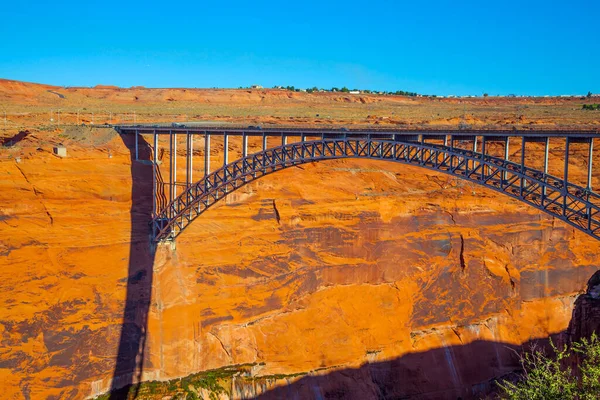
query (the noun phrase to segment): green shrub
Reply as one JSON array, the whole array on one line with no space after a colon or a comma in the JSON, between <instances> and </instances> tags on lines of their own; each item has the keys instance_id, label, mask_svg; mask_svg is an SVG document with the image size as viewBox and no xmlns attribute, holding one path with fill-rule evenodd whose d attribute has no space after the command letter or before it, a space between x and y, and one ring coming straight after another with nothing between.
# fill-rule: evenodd
<instances>
[{"instance_id":1,"label":"green shrub","mask_svg":"<svg viewBox=\"0 0 600 400\"><path fill-rule=\"evenodd\" d=\"M564 346L561 350L550 341L554 356L550 357L543 351L535 349L521 357L521 361L524 371L520 380L516 383L505 381L498 384L502 392L500 398L510 400L564 400L568 399L587 400L600 400L600 341L595 334L589 339L584 339L569 346ZM578 361L573 371L567 364L574 359Z\"/></svg>"},{"instance_id":2,"label":"green shrub","mask_svg":"<svg viewBox=\"0 0 600 400\"><path fill-rule=\"evenodd\" d=\"M582 107L583 110L600 110L600 104L584 104Z\"/></svg>"}]
</instances>

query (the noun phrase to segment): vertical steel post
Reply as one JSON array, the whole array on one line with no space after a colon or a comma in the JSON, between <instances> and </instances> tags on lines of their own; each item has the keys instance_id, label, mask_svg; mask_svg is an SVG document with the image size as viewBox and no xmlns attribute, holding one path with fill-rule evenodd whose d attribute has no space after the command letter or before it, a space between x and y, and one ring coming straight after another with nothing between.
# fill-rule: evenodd
<instances>
[{"instance_id":1,"label":"vertical steel post","mask_svg":"<svg viewBox=\"0 0 600 400\"><path fill-rule=\"evenodd\" d=\"M158 158L158 135L156 134L156 130L154 130L153 137L153 177L153 207L152 218L155 218L157 214L157 199L158 193L157 180Z\"/></svg>"},{"instance_id":2,"label":"vertical steel post","mask_svg":"<svg viewBox=\"0 0 600 400\"><path fill-rule=\"evenodd\" d=\"M454 167L454 161L455 157L452 153L450 156L450 170L452 171ZM450 146L453 150L455 147L455 140L454 135L451 135L450 140Z\"/></svg>"},{"instance_id":3,"label":"vertical steel post","mask_svg":"<svg viewBox=\"0 0 600 400\"><path fill-rule=\"evenodd\" d=\"M570 137L566 136L565 157L564 162L564 166L563 189L563 216L566 216L567 204L568 185L567 187L568 180L569 158Z\"/></svg>"},{"instance_id":4,"label":"vertical steel post","mask_svg":"<svg viewBox=\"0 0 600 400\"><path fill-rule=\"evenodd\" d=\"M482 135L482 144L481 149L482 153L481 158L481 181L485 181L486 172L486 168L484 160L486 153L486 137Z\"/></svg>"},{"instance_id":5,"label":"vertical steel post","mask_svg":"<svg viewBox=\"0 0 600 400\"><path fill-rule=\"evenodd\" d=\"M247 157L248 142L248 138L245 132L243 132L242 135L242 156L243 158Z\"/></svg>"},{"instance_id":6,"label":"vertical steel post","mask_svg":"<svg viewBox=\"0 0 600 400\"><path fill-rule=\"evenodd\" d=\"M504 159L505 161L509 161L509 138L507 135L505 139L504 155ZM508 177L508 171L504 170L502 176L503 176L503 180L502 185L503 184L507 181Z\"/></svg>"},{"instance_id":7,"label":"vertical steel post","mask_svg":"<svg viewBox=\"0 0 600 400\"><path fill-rule=\"evenodd\" d=\"M227 165L228 161L228 134L226 133L225 132L223 136L223 140L224 146L223 144L224 152L224 157L223 166Z\"/></svg>"},{"instance_id":8,"label":"vertical steel post","mask_svg":"<svg viewBox=\"0 0 600 400\"><path fill-rule=\"evenodd\" d=\"M590 137L589 141L588 162L588 169L587 184L587 188L590 192L592 189L592 175L593 155L593 143L594 139Z\"/></svg>"},{"instance_id":9,"label":"vertical steel post","mask_svg":"<svg viewBox=\"0 0 600 400\"><path fill-rule=\"evenodd\" d=\"M424 145L425 136L423 135L419 135L418 140L419 143L420 141L421 146L419 154L419 164L423 165L424 153L424 149L423 145Z\"/></svg>"},{"instance_id":10,"label":"vertical steel post","mask_svg":"<svg viewBox=\"0 0 600 400\"><path fill-rule=\"evenodd\" d=\"M301 158L304 159L305 157L305 146L304 142L306 141L306 135L303 131L301 134Z\"/></svg>"},{"instance_id":11,"label":"vertical steel post","mask_svg":"<svg viewBox=\"0 0 600 400\"><path fill-rule=\"evenodd\" d=\"M204 176L206 177L210 172L210 136L208 132L205 132L205 141L204 162Z\"/></svg>"},{"instance_id":12,"label":"vertical steel post","mask_svg":"<svg viewBox=\"0 0 600 400\"><path fill-rule=\"evenodd\" d=\"M286 150L284 147L286 146L287 142L287 137L284 132L282 132L281 141L281 145L282 147L281 152L281 156L284 163L285 163L286 159Z\"/></svg>"},{"instance_id":13,"label":"vertical steel post","mask_svg":"<svg viewBox=\"0 0 600 400\"><path fill-rule=\"evenodd\" d=\"M136 161L139 160L139 152L138 135L138 131L136 128L135 135L135 159Z\"/></svg>"},{"instance_id":14,"label":"vertical steel post","mask_svg":"<svg viewBox=\"0 0 600 400\"><path fill-rule=\"evenodd\" d=\"M186 148L187 146L186 153L186 186L188 187L191 185L193 177L192 178L193 148L193 135L186 131Z\"/></svg>"},{"instance_id":15,"label":"vertical steel post","mask_svg":"<svg viewBox=\"0 0 600 400\"><path fill-rule=\"evenodd\" d=\"M546 175L548 171L548 166L549 146L549 137L547 137L545 138L544 147L544 175Z\"/></svg>"},{"instance_id":16,"label":"vertical steel post","mask_svg":"<svg viewBox=\"0 0 600 400\"><path fill-rule=\"evenodd\" d=\"M172 200L174 200L177 195L177 142L177 133L173 133L173 166L174 164L173 173L173 186L172 184L173 191L173 195Z\"/></svg>"},{"instance_id":17,"label":"vertical steel post","mask_svg":"<svg viewBox=\"0 0 600 400\"><path fill-rule=\"evenodd\" d=\"M157 234L157 225L155 220L157 216L157 210L158 188L157 181L158 159L158 135L156 134L156 130L154 130L153 135L153 190L153 203L152 218L153 220L151 230L152 228L152 240L154 240Z\"/></svg>"},{"instance_id":18,"label":"vertical steel post","mask_svg":"<svg viewBox=\"0 0 600 400\"><path fill-rule=\"evenodd\" d=\"M171 130L169 132L169 147L170 145L169 157L169 205L172 201L174 197L173 194L173 171L174 167L173 146L174 141L173 138L173 134ZM171 208L169 207L168 212L169 219L171 216Z\"/></svg>"},{"instance_id":19,"label":"vertical steel post","mask_svg":"<svg viewBox=\"0 0 600 400\"><path fill-rule=\"evenodd\" d=\"M473 153L476 153L477 151L477 136L474 136L473 142L473 146L472 149ZM476 162L477 161L473 160L472 169L475 170L476 166ZM468 159L467 161L467 167L468 165Z\"/></svg>"},{"instance_id":20,"label":"vertical steel post","mask_svg":"<svg viewBox=\"0 0 600 400\"><path fill-rule=\"evenodd\" d=\"M262 148L263 152L265 152L267 148L267 144L268 145L266 133L263 133L262 140Z\"/></svg>"},{"instance_id":21,"label":"vertical steel post","mask_svg":"<svg viewBox=\"0 0 600 400\"><path fill-rule=\"evenodd\" d=\"M523 176L525 171L525 157L526 141L526 137L522 135L521 156L521 169L520 190L520 197L523 197L523 192L525 184L525 180Z\"/></svg>"},{"instance_id":22,"label":"vertical steel post","mask_svg":"<svg viewBox=\"0 0 600 400\"><path fill-rule=\"evenodd\" d=\"M588 166L587 189L588 191L592 191L592 170L593 148L593 138L589 139ZM591 211L592 211L590 206L588 206L586 211L588 220L587 223L587 227L588 231L591 231L592 214Z\"/></svg>"},{"instance_id":23,"label":"vertical steel post","mask_svg":"<svg viewBox=\"0 0 600 400\"><path fill-rule=\"evenodd\" d=\"M544 167L543 174L544 172L543 180L544 184L542 190L542 197L541 204L543 207L547 192L547 186L546 188L547 180L548 167L549 145L549 137L545 137L544 148Z\"/></svg>"}]
</instances>

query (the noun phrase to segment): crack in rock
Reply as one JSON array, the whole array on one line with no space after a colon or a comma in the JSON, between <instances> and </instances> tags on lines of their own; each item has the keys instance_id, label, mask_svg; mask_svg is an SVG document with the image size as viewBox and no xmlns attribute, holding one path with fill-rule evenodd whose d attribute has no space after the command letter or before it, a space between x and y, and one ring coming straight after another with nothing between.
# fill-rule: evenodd
<instances>
[{"instance_id":1,"label":"crack in rock","mask_svg":"<svg viewBox=\"0 0 600 400\"><path fill-rule=\"evenodd\" d=\"M273 199L272 202L272 204L276 219L277 223L280 224L280 216L276 203L275 199Z\"/></svg>"},{"instance_id":2,"label":"crack in rock","mask_svg":"<svg viewBox=\"0 0 600 400\"><path fill-rule=\"evenodd\" d=\"M29 180L22 169L16 164L15 165L15 166L19 171L27 183L31 186L34 193L36 197L40 202L46 214L50 221L50 225L53 225L53 217L48 210L44 202L42 201L41 196L42 192L38 191L35 187Z\"/></svg>"},{"instance_id":3,"label":"crack in rock","mask_svg":"<svg viewBox=\"0 0 600 400\"><path fill-rule=\"evenodd\" d=\"M462 234L460 234L460 237L461 245L459 257L461 269L464 273L466 267L465 263L464 252L464 238Z\"/></svg>"},{"instance_id":4,"label":"crack in rock","mask_svg":"<svg viewBox=\"0 0 600 400\"><path fill-rule=\"evenodd\" d=\"M211 331L207 332L210 334L220 343L221 347L225 353L226 353L230 360L234 360L233 359L230 353L225 347L223 343L218 336Z\"/></svg>"}]
</instances>

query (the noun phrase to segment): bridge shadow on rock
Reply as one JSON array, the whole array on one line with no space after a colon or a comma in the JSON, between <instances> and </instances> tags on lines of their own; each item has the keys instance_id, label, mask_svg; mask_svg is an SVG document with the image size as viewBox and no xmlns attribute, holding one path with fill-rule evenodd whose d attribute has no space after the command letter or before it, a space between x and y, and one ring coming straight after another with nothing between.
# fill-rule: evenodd
<instances>
[{"instance_id":1,"label":"bridge shadow on rock","mask_svg":"<svg viewBox=\"0 0 600 400\"><path fill-rule=\"evenodd\" d=\"M127 290L116 363L113 375L110 399L125 399L131 390L137 395L137 384L132 388L135 383L141 381L145 358L144 350L146 342L149 308L150 310L153 278L153 267L155 254L149 240L153 195L152 177L153 167L150 161L135 161L135 135L121 135L124 144L130 150L131 158L131 177L132 185L131 194L132 204L130 212L131 218L130 252L127 281ZM151 146L139 135L139 160L151 160Z\"/></svg>"},{"instance_id":2,"label":"bridge shadow on rock","mask_svg":"<svg viewBox=\"0 0 600 400\"><path fill-rule=\"evenodd\" d=\"M281 399L386 399L443 400L494 399L498 393L497 380L506 379L515 382L522 371L518 356L524 351L529 351L534 347L552 355L549 338L560 347L596 333L600 333L600 270L589 279L586 293L579 296L575 302L570 322L567 329L550 337L532 340L519 346L501 342L478 340L465 345L456 345L433 349L422 352L410 353L392 360L366 363L357 368L343 369L317 375L308 375L289 384L266 391L254 398L262 400ZM567 361L571 369L575 367L576 358Z\"/></svg>"},{"instance_id":3,"label":"bridge shadow on rock","mask_svg":"<svg viewBox=\"0 0 600 400\"><path fill-rule=\"evenodd\" d=\"M344 369L320 375L310 375L299 379L291 384L277 387L256 397L261 400L288 399L354 399L358 400L379 399L404 399L435 400L479 399L496 389L496 377L504 376L509 377L520 370L518 352L529 345L518 346L505 343L489 341L476 341L469 344L432 349L424 352L410 353L398 358L386 361L366 363L357 368ZM539 342L546 343L547 339Z\"/></svg>"},{"instance_id":4,"label":"bridge shadow on rock","mask_svg":"<svg viewBox=\"0 0 600 400\"><path fill-rule=\"evenodd\" d=\"M515 381L521 371L518 355L522 350L548 345L548 338L528 342L520 346L506 343L480 340L464 345L455 345L408 354L392 360L366 363L357 368L348 368L318 375L308 375L289 384L268 390L254 398L262 400L289 399L343 399L360 400L383 399L453 400L482 399L497 393L498 388L496 383L498 378Z\"/></svg>"}]
</instances>

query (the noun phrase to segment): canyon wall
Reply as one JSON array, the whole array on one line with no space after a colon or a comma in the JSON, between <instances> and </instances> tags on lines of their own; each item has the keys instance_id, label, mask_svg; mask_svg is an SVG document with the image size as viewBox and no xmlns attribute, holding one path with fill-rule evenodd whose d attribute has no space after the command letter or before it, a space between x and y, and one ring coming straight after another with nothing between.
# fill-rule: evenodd
<instances>
[{"instance_id":1,"label":"canyon wall","mask_svg":"<svg viewBox=\"0 0 600 400\"><path fill-rule=\"evenodd\" d=\"M146 218L151 201L150 165L131 161L131 153L118 135L97 142L63 137L69 156L62 159L50 154L51 145L59 139L38 134L1 153L0 186L0 380L6 399L83 398L98 395L111 388L118 351L122 357L114 386L134 380L164 380L235 364L253 364L251 376L271 378L266 385L237 386L235 397L357 398L400 397L423 399L473 397L490 389L493 379L519 367L513 349L564 331L568 326L577 296L600 265L599 242L524 204L478 186L437 173L393 163L362 160L338 160L302 165L272 174L234 192L195 221L173 244L159 245L153 253L148 245ZM143 367L141 373L127 355L137 356ZM138 348L127 348L133 342L143 347L143 360Z\"/></svg>"}]
</instances>

